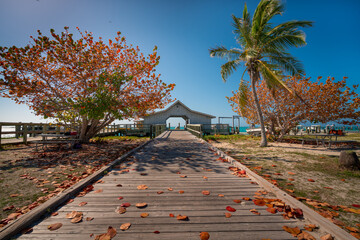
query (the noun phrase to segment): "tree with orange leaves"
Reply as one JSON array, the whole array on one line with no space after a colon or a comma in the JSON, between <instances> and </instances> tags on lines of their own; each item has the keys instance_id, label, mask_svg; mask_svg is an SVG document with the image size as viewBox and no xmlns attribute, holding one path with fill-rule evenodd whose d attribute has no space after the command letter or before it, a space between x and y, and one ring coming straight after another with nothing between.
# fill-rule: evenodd
<instances>
[{"instance_id":1,"label":"tree with orange leaves","mask_svg":"<svg viewBox=\"0 0 360 240\"><path fill-rule=\"evenodd\" d=\"M322 123L333 122L341 124L354 124L359 122L360 110L360 100L359 95L355 92L358 86L356 85L349 87L346 83L346 77L342 80L336 82L334 78L328 77L325 82L320 82L321 76L315 81L311 81L310 78L302 77L289 77L284 82L301 97L295 97L287 91L283 89L277 89L269 90L264 83L258 84L257 91L260 103L264 116L264 121L270 134L280 140L292 129L302 122ZM239 93L237 90L232 97L227 97L234 111L245 117L248 124L258 124L257 114L251 92L247 90L247 104L241 113L239 102Z\"/></svg>"},{"instance_id":2,"label":"tree with orange leaves","mask_svg":"<svg viewBox=\"0 0 360 240\"><path fill-rule=\"evenodd\" d=\"M38 115L54 118L59 121L77 125L81 142L86 142L97 133L116 119L137 118L158 108L162 108L171 101L170 91L174 89L174 84L167 84L160 80L160 74L155 73L160 58L157 54L157 47L147 56L140 52L139 48L128 44L119 31L113 42L110 38L107 44L100 38L96 41L93 37L91 32L82 32L77 28L81 36L77 41L65 26L65 31L57 34L51 29L51 39L38 31L38 38L31 37L32 44L22 47L0 47L0 63L2 79L0 79L0 96L10 98L19 103L26 103Z\"/></svg>"}]
</instances>

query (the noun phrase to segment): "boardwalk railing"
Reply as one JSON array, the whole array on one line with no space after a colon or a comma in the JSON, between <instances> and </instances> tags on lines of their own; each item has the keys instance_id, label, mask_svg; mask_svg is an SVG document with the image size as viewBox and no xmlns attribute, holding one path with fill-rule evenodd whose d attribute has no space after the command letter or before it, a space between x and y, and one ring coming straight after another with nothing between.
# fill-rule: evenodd
<instances>
[{"instance_id":1,"label":"boardwalk railing","mask_svg":"<svg viewBox=\"0 0 360 240\"><path fill-rule=\"evenodd\" d=\"M202 138L203 134L202 129L202 124L187 124L186 127L187 130L194 135L200 138Z\"/></svg>"}]
</instances>

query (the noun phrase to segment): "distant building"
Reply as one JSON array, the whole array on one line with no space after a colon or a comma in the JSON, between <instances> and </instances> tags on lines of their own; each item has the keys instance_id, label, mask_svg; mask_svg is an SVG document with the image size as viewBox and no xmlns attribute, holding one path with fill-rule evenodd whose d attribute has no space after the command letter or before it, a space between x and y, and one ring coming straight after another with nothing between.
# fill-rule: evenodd
<instances>
[{"instance_id":1,"label":"distant building","mask_svg":"<svg viewBox=\"0 0 360 240\"><path fill-rule=\"evenodd\" d=\"M211 115L192 110L182 103L181 101L177 100L177 101L167 108L167 109L144 116L143 124L166 124L166 120L169 118L174 117L180 117L184 119L187 125L188 124L211 124L211 119L216 117Z\"/></svg>"}]
</instances>

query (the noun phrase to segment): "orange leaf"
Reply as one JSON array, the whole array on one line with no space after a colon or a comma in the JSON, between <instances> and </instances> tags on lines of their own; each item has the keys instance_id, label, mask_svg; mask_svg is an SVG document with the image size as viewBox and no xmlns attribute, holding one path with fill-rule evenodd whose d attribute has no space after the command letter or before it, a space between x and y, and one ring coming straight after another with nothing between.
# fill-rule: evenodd
<instances>
[{"instance_id":1,"label":"orange leaf","mask_svg":"<svg viewBox=\"0 0 360 240\"><path fill-rule=\"evenodd\" d=\"M48 228L50 231L53 231L58 229L62 227L62 223L56 223L49 225Z\"/></svg>"},{"instance_id":2,"label":"orange leaf","mask_svg":"<svg viewBox=\"0 0 360 240\"><path fill-rule=\"evenodd\" d=\"M83 206L87 204L87 202L83 202L79 203L79 206Z\"/></svg>"},{"instance_id":3,"label":"orange leaf","mask_svg":"<svg viewBox=\"0 0 360 240\"><path fill-rule=\"evenodd\" d=\"M271 213L274 214L278 211L277 210L276 208L270 208L270 207L265 210Z\"/></svg>"},{"instance_id":4,"label":"orange leaf","mask_svg":"<svg viewBox=\"0 0 360 240\"><path fill-rule=\"evenodd\" d=\"M131 224L132 223L125 223L121 225L120 228L123 232L124 231L130 228Z\"/></svg>"},{"instance_id":5,"label":"orange leaf","mask_svg":"<svg viewBox=\"0 0 360 240\"><path fill-rule=\"evenodd\" d=\"M226 218L230 218L232 216L231 213L226 212L225 215Z\"/></svg>"},{"instance_id":6,"label":"orange leaf","mask_svg":"<svg viewBox=\"0 0 360 240\"><path fill-rule=\"evenodd\" d=\"M314 182L316 181L312 179L308 179L309 182Z\"/></svg>"},{"instance_id":7,"label":"orange leaf","mask_svg":"<svg viewBox=\"0 0 360 240\"><path fill-rule=\"evenodd\" d=\"M148 186L146 185L141 185L137 186L137 189L140 190L144 190L148 189Z\"/></svg>"},{"instance_id":8,"label":"orange leaf","mask_svg":"<svg viewBox=\"0 0 360 240\"><path fill-rule=\"evenodd\" d=\"M184 192L185 191L181 190L180 189L179 194L183 194Z\"/></svg>"},{"instance_id":9,"label":"orange leaf","mask_svg":"<svg viewBox=\"0 0 360 240\"><path fill-rule=\"evenodd\" d=\"M236 210L236 209L230 206L228 206L227 205L226 210L230 212L235 212Z\"/></svg>"},{"instance_id":10,"label":"orange leaf","mask_svg":"<svg viewBox=\"0 0 360 240\"><path fill-rule=\"evenodd\" d=\"M252 214L260 215L260 213L255 209L250 209L250 212L254 213Z\"/></svg>"},{"instance_id":11,"label":"orange leaf","mask_svg":"<svg viewBox=\"0 0 360 240\"><path fill-rule=\"evenodd\" d=\"M175 217L174 214L170 213L169 216L170 217Z\"/></svg>"},{"instance_id":12,"label":"orange leaf","mask_svg":"<svg viewBox=\"0 0 360 240\"><path fill-rule=\"evenodd\" d=\"M201 192L203 193L201 194L206 195L210 195L210 191L205 190Z\"/></svg>"},{"instance_id":13,"label":"orange leaf","mask_svg":"<svg viewBox=\"0 0 360 240\"><path fill-rule=\"evenodd\" d=\"M162 191L158 191L157 194L161 194L165 192Z\"/></svg>"},{"instance_id":14,"label":"orange leaf","mask_svg":"<svg viewBox=\"0 0 360 240\"><path fill-rule=\"evenodd\" d=\"M218 194L219 197L224 197L224 195L222 194Z\"/></svg>"},{"instance_id":15,"label":"orange leaf","mask_svg":"<svg viewBox=\"0 0 360 240\"><path fill-rule=\"evenodd\" d=\"M145 203L137 203L135 206L138 208L143 208L147 207L147 203L143 202Z\"/></svg>"},{"instance_id":16,"label":"orange leaf","mask_svg":"<svg viewBox=\"0 0 360 240\"><path fill-rule=\"evenodd\" d=\"M141 218L145 218L149 216L149 214L147 213L143 213L139 216L141 216Z\"/></svg>"},{"instance_id":17,"label":"orange leaf","mask_svg":"<svg viewBox=\"0 0 360 240\"><path fill-rule=\"evenodd\" d=\"M234 199L233 202L237 203L241 203L242 201L238 199Z\"/></svg>"},{"instance_id":18,"label":"orange leaf","mask_svg":"<svg viewBox=\"0 0 360 240\"><path fill-rule=\"evenodd\" d=\"M253 200L254 204L258 206L264 206L266 204L264 200L260 199L257 199Z\"/></svg>"},{"instance_id":19,"label":"orange leaf","mask_svg":"<svg viewBox=\"0 0 360 240\"><path fill-rule=\"evenodd\" d=\"M184 215L185 216L179 215L177 216L177 220L181 220L185 221L188 220L188 217Z\"/></svg>"},{"instance_id":20,"label":"orange leaf","mask_svg":"<svg viewBox=\"0 0 360 240\"><path fill-rule=\"evenodd\" d=\"M301 231L298 227L292 228L287 226L283 226L283 229L287 232L291 234L295 237L301 233Z\"/></svg>"},{"instance_id":21,"label":"orange leaf","mask_svg":"<svg viewBox=\"0 0 360 240\"><path fill-rule=\"evenodd\" d=\"M200 239L203 240L208 240L210 238L210 234L207 232L201 232L200 235Z\"/></svg>"}]
</instances>

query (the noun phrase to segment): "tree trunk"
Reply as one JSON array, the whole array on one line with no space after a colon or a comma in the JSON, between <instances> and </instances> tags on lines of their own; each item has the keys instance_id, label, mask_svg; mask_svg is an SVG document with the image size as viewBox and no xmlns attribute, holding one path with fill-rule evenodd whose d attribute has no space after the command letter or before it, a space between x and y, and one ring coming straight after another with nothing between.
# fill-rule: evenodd
<instances>
[{"instance_id":1,"label":"tree trunk","mask_svg":"<svg viewBox=\"0 0 360 240\"><path fill-rule=\"evenodd\" d=\"M262 112L259 101L257 95L256 90L256 86L255 86L257 79L258 81L259 73L252 69L248 69L251 81L252 90L258 116L260 124L261 132L261 140L260 147L267 147L267 141L265 127Z\"/></svg>"}]
</instances>

